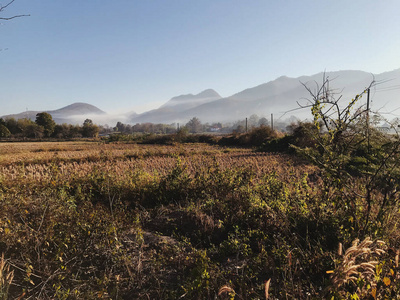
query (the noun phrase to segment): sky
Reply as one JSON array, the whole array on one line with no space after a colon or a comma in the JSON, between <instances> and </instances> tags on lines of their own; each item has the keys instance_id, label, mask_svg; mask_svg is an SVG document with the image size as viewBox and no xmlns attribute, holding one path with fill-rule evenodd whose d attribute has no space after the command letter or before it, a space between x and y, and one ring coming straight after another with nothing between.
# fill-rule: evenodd
<instances>
[{"instance_id":1,"label":"sky","mask_svg":"<svg viewBox=\"0 0 400 300\"><path fill-rule=\"evenodd\" d=\"M140 112L159 107L173 97L184 94L196 94L206 89L212 88L225 97L283 76L296 77L315 74L323 71L360 70L376 74L400 68L400 1L396 0L284 0L196 0L117 0L113 1L91 0L16 0L0 14L0 18L27 13L31 16L0 21L0 115L18 113L28 110L55 110L76 102L83 102L92 104L109 113ZM2 0L2 6L11 1Z\"/></svg>"}]
</instances>

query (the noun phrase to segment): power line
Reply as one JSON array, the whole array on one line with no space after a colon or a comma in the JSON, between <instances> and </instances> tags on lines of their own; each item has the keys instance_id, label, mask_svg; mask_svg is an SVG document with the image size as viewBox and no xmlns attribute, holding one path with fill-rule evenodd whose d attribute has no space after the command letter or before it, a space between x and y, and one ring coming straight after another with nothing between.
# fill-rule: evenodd
<instances>
[{"instance_id":1,"label":"power line","mask_svg":"<svg viewBox=\"0 0 400 300\"><path fill-rule=\"evenodd\" d=\"M389 91L398 90L400 89L400 85L395 85L397 86L393 86L377 89L373 90L376 92L380 92Z\"/></svg>"}]
</instances>

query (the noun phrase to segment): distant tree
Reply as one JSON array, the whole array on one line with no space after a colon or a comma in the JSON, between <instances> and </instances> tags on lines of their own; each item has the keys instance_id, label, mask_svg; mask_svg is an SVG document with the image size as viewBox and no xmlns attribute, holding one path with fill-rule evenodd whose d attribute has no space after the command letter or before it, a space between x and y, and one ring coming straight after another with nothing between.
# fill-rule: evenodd
<instances>
[{"instance_id":1,"label":"distant tree","mask_svg":"<svg viewBox=\"0 0 400 300\"><path fill-rule=\"evenodd\" d=\"M43 127L41 127L31 120L26 118L22 118L24 119L19 119L16 121L17 125L16 125L18 132L14 135L21 137L28 137L30 138L41 137L40 131L41 132L43 133ZM35 134L36 131L33 129L37 129L37 132L36 137ZM32 126L35 125L36 127L40 127L41 128L36 128Z\"/></svg>"},{"instance_id":2,"label":"distant tree","mask_svg":"<svg viewBox=\"0 0 400 300\"><path fill-rule=\"evenodd\" d=\"M269 123L268 119L267 119L264 117L263 117L259 119L258 124L260 126L265 126L269 125Z\"/></svg>"},{"instance_id":3,"label":"distant tree","mask_svg":"<svg viewBox=\"0 0 400 300\"><path fill-rule=\"evenodd\" d=\"M41 138L46 135L45 134L44 131L44 127L37 124L33 122L31 122L25 127L24 132L24 136L30 138Z\"/></svg>"},{"instance_id":4,"label":"distant tree","mask_svg":"<svg viewBox=\"0 0 400 300\"><path fill-rule=\"evenodd\" d=\"M0 137L7 137L11 136L11 132L9 130L6 126L6 124L4 120L5 119L0 118Z\"/></svg>"},{"instance_id":5,"label":"distant tree","mask_svg":"<svg viewBox=\"0 0 400 300\"><path fill-rule=\"evenodd\" d=\"M46 112L37 113L35 123L38 125L43 127L44 136L46 137L50 137L54 131L56 124L50 114Z\"/></svg>"},{"instance_id":6,"label":"distant tree","mask_svg":"<svg viewBox=\"0 0 400 300\"><path fill-rule=\"evenodd\" d=\"M121 122L117 122L116 126L112 129L114 129L114 131L127 134L130 134L138 130L134 130L137 129L137 125L135 129L132 125L128 124L124 124Z\"/></svg>"},{"instance_id":7,"label":"distant tree","mask_svg":"<svg viewBox=\"0 0 400 300\"><path fill-rule=\"evenodd\" d=\"M17 120L14 118L9 118L5 120L5 125L11 133L13 135L17 135L15 134L21 133L21 129L19 128Z\"/></svg>"},{"instance_id":8,"label":"distant tree","mask_svg":"<svg viewBox=\"0 0 400 300\"><path fill-rule=\"evenodd\" d=\"M93 125L93 121L90 119L85 119L84 123L82 124L85 125Z\"/></svg>"},{"instance_id":9,"label":"distant tree","mask_svg":"<svg viewBox=\"0 0 400 300\"><path fill-rule=\"evenodd\" d=\"M177 129L176 136L176 140L178 141L182 141L188 134L188 129L185 125L184 127L181 127L178 131Z\"/></svg>"},{"instance_id":10,"label":"distant tree","mask_svg":"<svg viewBox=\"0 0 400 300\"><path fill-rule=\"evenodd\" d=\"M238 125L234 131L237 133L244 133L245 131L245 126L243 125Z\"/></svg>"},{"instance_id":11,"label":"distant tree","mask_svg":"<svg viewBox=\"0 0 400 300\"><path fill-rule=\"evenodd\" d=\"M40 138L44 136L44 127L37 124L31 120L26 118L22 118L24 119L18 119L16 122L15 119L10 119L6 121L7 125L8 128L13 135L17 137L38 138Z\"/></svg>"},{"instance_id":12,"label":"distant tree","mask_svg":"<svg viewBox=\"0 0 400 300\"><path fill-rule=\"evenodd\" d=\"M73 128L73 125L69 125L69 124L64 123L60 125L58 124L56 125L52 135L53 137L61 139L64 139L72 137L72 132L71 128Z\"/></svg>"},{"instance_id":13,"label":"distant tree","mask_svg":"<svg viewBox=\"0 0 400 300\"><path fill-rule=\"evenodd\" d=\"M233 123L231 128L234 133L244 133L246 130L246 124L245 120L239 120Z\"/></svg>"},{"instance_id":14,"label":"distant tree","mask_svg":"<svg viewBox=\"0 0 400 300\"><path fill-rule=\"evenodd\" d=\"M249 117L248 122L248 127L250 128L254 127L258 125L259 119L258 115L254 114L253 114Z\"/></svg>"},{"instance_id":15,"label":"distant tree","mask_svg":"<svg viewBox=\"0 0 400 300\"><path fill-rule=\"evenodd\" d=\"M99 126L99 133L102 134L108 134L113 132L113 128L112 128L107 124L103 125L99 125L98 128Z\"/></svg>"},{"instance_id":16,"label":"distant tree","mask_svg":"<svg viewBox=\"0 0 400 300\"><path fill-rule=\"evenodd\" d=\"M69 133L68 137L71 138L77 138L82 137L82 131L80 126L78 125L69 125Z\"/></svg>"},{"instance_id":17,"label":"distant tree","mask_svg":"<svg viewBox=\"0 0 400 300\"><path fill-rule=\"evenodd\" d=\"M198 133L203 131L203 127L201 122L197 117L193 117L185 126L191 134L192 133Z\"/></svg>"},{"instance_id":18,"label":"distant tree","mask_svg":"<svg viewBox=\"0 0 400 300\"><path fill-rule=\"evenodd\" d=\"M86 119L83 124L82 131L82 136L85 137L97 137L99 132L99 129L97 125L93 124L93 121L90 119Z\"/></svg>"},{"instance_id":19,"label":"distant tree","mask_svg":"<svg viewBox=\"0 0 400 300\"><path fill-rule=\"evenodd\" d=\"M166 125L165 132L167 134L177 133L176 132L176 123L172 123L168 125Z\"/></svg>"},{"instance_id":20,"label":"distant tree","mask_svg":"<svg viewBox=\"0 0 400 300\"><path fill-rule=\"evenodd\" d=\"M0 137L10 137L11 135L10 131L8 129L5 125L1 124L0 125Z\"/></svg>"},{"instance_id":21,"label":"distant tree","mask_svg":"<svg viewBox=\"0 0 400 300\"><path fill-rule=\"evenodd\" d=\"M121 132L121 133L125 131L125 126L126 128L125 124L124 124L121 122L117 122L116 127L115 126L116 131Z\"/></svg>"}]
</instances>

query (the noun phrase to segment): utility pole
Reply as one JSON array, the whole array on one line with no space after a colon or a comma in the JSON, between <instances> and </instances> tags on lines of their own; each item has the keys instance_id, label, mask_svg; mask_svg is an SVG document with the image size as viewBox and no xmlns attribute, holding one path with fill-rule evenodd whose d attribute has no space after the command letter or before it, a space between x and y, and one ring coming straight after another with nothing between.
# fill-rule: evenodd
<instances>
[{"instance_id":1,"label":"utility pole","mask_svg":"<svg viewBox=\"0 0 400 300\"><path fill-rule=\"evenodd\" d=\"M368 154L370 151L370 124L369 119L370 101L370 88L368 88L367 93L367 115L366 113L367 136Z\"/></svg>"},{"instance_id":2,"label":"utility pole","mask_svg":"<svg viewBox=\"0 0 400 300\"><path fill-rule=\"evenodd\" d=\"M246 116L245 130L246 134L248 130L248 120Z\"/></svg>"},{"instance_id":3,"label":"utility pole","mask_svg":"<svg viewBox=\"0 0 400 300\"><path fill-rule=\"evenodd\" d=\"M273 117L273 113L271 113L271 127L273 131L274 129Z\"/></svg>"}]
</instances>

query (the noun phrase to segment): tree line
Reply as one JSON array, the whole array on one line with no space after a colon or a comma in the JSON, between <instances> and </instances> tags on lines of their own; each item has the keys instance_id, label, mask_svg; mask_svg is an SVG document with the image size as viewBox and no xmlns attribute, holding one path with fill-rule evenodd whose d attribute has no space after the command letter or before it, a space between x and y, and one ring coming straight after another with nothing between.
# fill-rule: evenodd
<instances>
[{"instance_id":1,"label":"tree line","mask_svg":"<svg viewBox=\"0 0 400 300\"><path fill-rule=\"evenodd\" d=\"M32 138L36 139L41 138L76 138L83 137L88 138L97 137L99 133L99 126L95 125L90 119L86 119L82 125L60 124L56 124L51 115L45 112L41 112L36 115L35 121L26 118L17 120L13 118L4 119L0 118L0 138Z\"/></svg>"},{"instance_id":2,"label":"tree line","mask_svg":"<svg viewBox=\"0 0 400 300\"><path fill-rule=\"evenodd\" d=\"M166 134L173 134L181 132L186 134L211 133L215 132L224 133L243 133L257 127L269 125L268 119L262 117L260 118L254 114L247 119L239 120L229 124L222 124L221 122L207 123L202 123L199 118L194 117L187 122L182 124L176 123L168 124L156 123L148 123L125 124L121 122L117 122L115 127L103 126L94 124L92 120L86 119L82 125L62 124L56 124L51 115L46 112L41 112L36 115L35 121L26 118L20 119L10 118L4 119L0 118L0 138L28 138L32 139L53 138L61 139L82 138L92 138L101 135L116 134L116 133L128 135L137 133Z\"/></svg>"},{"instance_id":3,"label":"tree line","mask_svg":"<svg viewBox=\"0 0 400 300\"><path fill-rule=\"evenodd\" d=\"M183 124L175 123L170 124L138 123L133 125L117 122L116 126L108 132L117 132L125 134L142 133L171 134L183 131L187 133L201 133L214 132L229 133L233 132L242 133L246 132L246 119L241 120L228 124L223 124L220 122L206 123L202 123L200 119L196 117L192 117L188 122ZM265 126L269 126L269 121L264 117L260 117L253 113L247 120L247 129L249 130L256 127ZM285 124L280 124L283 129Z\"/></svg>"}]
</instances>

